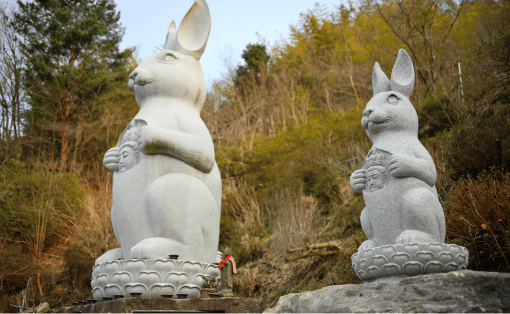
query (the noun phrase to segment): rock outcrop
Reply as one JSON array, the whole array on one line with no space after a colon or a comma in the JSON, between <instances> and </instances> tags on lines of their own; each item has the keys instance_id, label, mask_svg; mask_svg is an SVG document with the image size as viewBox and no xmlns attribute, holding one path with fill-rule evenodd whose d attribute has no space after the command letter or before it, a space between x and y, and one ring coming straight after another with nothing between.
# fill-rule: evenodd
<instances>
[{"instance_id":1,"label":"rock outcrop","mask_svg":"<svg viewBox=\"0 0 510 314\"><path fill-rule=\"evenodd\" d=\"M497 313L510 312L510 274L471 271L467 270L445 273L431 274L409 277L399 282L387 282L367 284L329 286L320 290L291 294L281 297L276 306L265 311L267 313L301 313L314 312L318 313L333 312L341 313L378 312L487 312Z\"/></svg>"}]
</instances>

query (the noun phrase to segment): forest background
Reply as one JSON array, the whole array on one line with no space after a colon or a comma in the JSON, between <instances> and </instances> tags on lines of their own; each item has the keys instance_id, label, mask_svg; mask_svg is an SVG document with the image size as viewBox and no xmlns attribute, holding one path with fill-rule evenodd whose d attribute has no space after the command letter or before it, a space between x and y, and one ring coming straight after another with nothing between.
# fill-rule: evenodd
<instances>
[{"instance_id":1,"label":"forest background","mask_svg":"<svg viewBox=\"0 0 510 314\"><path fill-rule=\"evenodd\" d=\"M447 221L447 243L461 244L470 250L469 270L510 272L510 1L424 0L363 0L329 10L320 4L301 14L299 23L291 27L291 37L272 46L262 41L248 45L242 56L246 64L228 67L208 92L202 116L213 137L223 181L223 202L219 248L231 247L240 268L235 280L235 294L262 299L264 307L274 305L280 295L318 289L325 286L360 282L351 269L350 257L365 238L359 222L364 199L349 187L350 173L360 168L371 144L360 124L363 108L372 95L372 67L376 60L389 75L400 47L407 50L415 64L416 84L411 100L420 115L420 139L433 156L438 172L437 188ZM127 86L128 75L139 63L134 49L118 50L123 31L118 25L119 16L112 0L35 0L11 12L0 6L0 296L0 312L16 312L30 277L33 283L28 290L31 306L47 301L53 309L90 297L90 277L95 258L117 246L110 220L112 176L102 166L103 155L113 145L138 108Z\"/></svg>"}]
</instances>

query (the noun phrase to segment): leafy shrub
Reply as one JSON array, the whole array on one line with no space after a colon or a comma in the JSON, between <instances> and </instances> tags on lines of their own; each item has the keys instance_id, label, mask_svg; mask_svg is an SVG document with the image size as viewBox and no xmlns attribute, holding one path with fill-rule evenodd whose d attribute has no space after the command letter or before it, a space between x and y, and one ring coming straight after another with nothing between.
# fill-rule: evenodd
<instances>
[{"instance_id":1,"label":"leafy shrub","mask_svg":"<svg viewBox=\"0 0 510 314\"><path fill-rule=\"evenodd\" d=\"M428 99L418 111L419 121L420 124L419 137L432 137L444 130L450 129L456 121L452 103L449 98L444 98L439 100L433 99Z\"/></svg>"},{"instance_id":2,"label":"leafy shrub","mask_svg":"<svg viewBox=\"0 0 510 314\"><path fill-rule=\"evenodd\" d=\"M470 176L475 177L484 170L488 170L492 167L509 169L510 163L510 106L495 109L493 113L488 113L483 117L471 118L455 127L452 131L449 144L446 148L445 153L446 161L452 172L452 178L456 180L463 176Z\"/></svg>"},{"instance_id":3,"label":"leafy shrub","mask_svg":"<svg viewBox=\"0 0 510 314\"><path fill-rule=\"evenodd\" d=\"M6 165L0 168L0 189L2 196L0 200L0 222L0 234L11 240L25 241L36 237L37 227L41 217L47 220L44 227L46 240L50 241L57 235L62 233L64 228L70 226L69 218L76 217L83 209L85 191L80 184L76 175L66 173L60 174L44 168L33 169L23 162L11 158Z\"/></svg>"},{"instance_id":4,"label":"leafy shrub","mask_svg":"<svg viewBox=\"0 0 510 314\"><path fill-rule=\"evenodd\" d=\"M448 241L464 246L469 249L469 269L483 271L489 271L510 272L510 173L504 173L496 169L486 172L482 172L477 179L472 178L462 179L457 182L450 195L449 199L444 205Z\"/></svg>"}]
</instances>

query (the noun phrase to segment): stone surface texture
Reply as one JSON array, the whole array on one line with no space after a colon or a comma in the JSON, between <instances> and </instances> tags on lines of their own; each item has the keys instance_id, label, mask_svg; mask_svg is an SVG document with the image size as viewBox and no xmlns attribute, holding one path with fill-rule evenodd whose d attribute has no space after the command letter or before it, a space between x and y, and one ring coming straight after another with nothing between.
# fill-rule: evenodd
<instances>
[{"instance_id":1,"label":"stone surface texture","mask_svg":"<svg viewBox=\"0 0 510 314\"><path fill-rule=\"evenodd\" d=\"M367 104L360 121L373 145L364 162L362 169L356 170L351 176L350 182L353 189L363 195L365 206L361 214L360 223L368 239L359 246L359 252L369 249L404 244L445 243L445 220L443 210L439 201L435 185L437 177L436 170L432 157L418 139L418 115L409 99L413 91L415 80L414 66L411 59L405 50L400 49L397 59L393 68L390 81L376 61L373 71L373 97ZM386 273L395 273L398 267L386 267L388 272L382 270L384 257L376 262L382 265L373 265L371 278L390 276ZM419 265L418 260L409 260L407 266L414 275L420 267L423 273L430 273L434 263L426 270L426 265ZM364 280L370 279L366 275L357 272L358 276ZM442 263L435 257L431 262ZM444 271L446 264L439 271Z\"/></svg>"},{"instance_id":2,"label":"stone surface texture","mask_svg":"<svg viewBox=\"0 0 510 314\"><path fill-rule=\"evenodd\" d=\"M262 309L259 301L255 299L231 298L205 299L207 298L191 299L184 299L180 300L159 298L155 299L133 298L121 299L105 302L101 302L93 305L75 306L63 308L51 311L55 313L71 313L75 312L92 313L133 313L134 311L145 312L178 312L195 311L233 313L261 313Z\"/></svg>"},{"instance_id":3,"label":"stone surface texture","mask_svg":"<svg viewBox=\"0 0 510 314\"><path fill-rule=\"evenodd\" d=\"M280 298L276 306L265 311L269 313L307 313L314 312L318 313L335 312L339 313L410 312L454 312L458 313L473 312L491 312L495 313L510 312L510 274L467 271L455 271L447 273L422 275L407 278L399 282L390 282L354 285L329 286L320 290L286 295Z\"/></svg>"},{"instance_id":4,"label":"stone surface texture","mask_svg":"<svg viewBox=\"0 0 510 314\"><path fill-rule=\"evenodd\" d=\"M203 263L215 263L217 255L221 209L221 177L216 163L213 143L210 133L200 117L200 112L205 101L207 88L200 64L200 58L205 49L211 26L210 12L206 0L196 0L178 28L172 20L163 50L149 57L130 74L129 87L134 92L140 110L123 132L116 145L106 153L103 162L106 168L113 173L112 198L113 204L111 212L112 223L120 248L108 251L96 260L96 265L122 259L166 259L170 255L178 255L180 260L193 261ZM141 277L139 273L130 273L134 280L135 276Z\"/></svg>"},{"instance_id":5,"label":"stone surface texture","mask_svg":"<svg viewBox=\"0 0 510 314\"><path fill-rule=\"evenodd\" d=\"M362 281L367 282L402 279L409 276L421 274L434 273L439 273L460 270L466 270L468 263L468 249L454 244L434 243L412 243L410 244L402 244L390 245L365 249L353 254L352 259L352 265L355 272Z\"/></svg>"},{"instance_id":6,"label":"stone surface texture","mask_svg":"<svg viewBox=\"0 0 510 314\"><path fill-rule=\"evenodd\" d=\"M94 265L93 270L91 284L93 298L102 302L103 297L113 297L117 295L122 295L126 297L131 297L130 293L141 293L141 298L157 298L166 295L187 294L189 298L199 298L201 295L200 290L205 279L218 279L220 275L219 268L215 265L204 263L187 261L163 259L127 259L129 260L111 261Z\"/></svg>"}]
</instances>

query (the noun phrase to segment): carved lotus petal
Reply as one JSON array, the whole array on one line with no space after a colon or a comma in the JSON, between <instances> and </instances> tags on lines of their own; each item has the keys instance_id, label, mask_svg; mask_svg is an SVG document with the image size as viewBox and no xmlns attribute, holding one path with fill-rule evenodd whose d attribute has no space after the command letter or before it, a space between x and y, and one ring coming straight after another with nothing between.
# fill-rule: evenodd
<instances>
[{"instance_id":1,"label":"carved lotus petal","mask_svg":"<svg viewBox=\"0 0 510 314\"><path fill-rule=\"evenodd\" d=\"M103 290L99 287L95 287L92 289L93 293L93 298L99 301L103 301L102 300L104 296Z\"/></svg>"},{"instance_id":2,"label":"carved lotus petal","mask_svg":"<svg viewBox=\"0 0 510 314\"><path fill-rule=\"evenodd\" d=\"M189 276L189 278L193 278L198 274L203 273L203 265L199 262L188 261L184 261L181 268L181 271L187 273Z\"/></svg>"},{"instance_id":3,"label":"carved lotus petal","mask_svg":"<svg viewBox=\"0 0 510 314\"><path fill-rule=\"evenodd\" d=\"M461 270L465 270L468 268L464 265L460 265L462 266L459 266L458 270L460 271Z\"/></svg>"},{"instance_id":4,"label":"carved lotus petal","mask_svg":"<svg viewBox=\"0 0 510 314\"><path fill-rule=\"evenodd\" d=\"M427 250L432 252L434 255L436 259L442 251L443 253L443 248L444 248L443 244L439 243L429 243L427 246Z\"/></svg>"},{"instance_id":5,"label":"carved lotus petal","mask_svg":"<svg viewBox=\"0 0 510 314\"><path fill-rule=\"evenodd\" d=\"M443 267L442 263L441 263L437 261L430 261L425 265L425 269L424 272L427 273L439 273L442 271Z\"/></svg>"},{"instance_id":6,"label":"carved lotus petal","mask_svg":"<svg viewBox=\"0 0 510 314\"><path fill-rule=\"evenodd\" d=\"M401 268L399 265L392 263L391 263L384 265L382 268L383 273L388 276L397 276L402 274Z\"/></svg>"},{"instance_id":7,"label":"carved lotus petal","mask_svg":"<svg viewBox=\"0 0 510 314\"><path fill-rule=\"evenodd\" d=\"M113 284L107 284L105 287L104 292L107 297L114 297L114 295L122 295L124 294L122 289L119 285Z\"/></svg>"},{"instance_id":8,"label":"carved lotus petal","mask_svg":"<svg viewBox=\"0 0 510 314\"><path fill-rule=\"evenodd\" d=\"M361 270L365 270L370 266L369 262L365 259L361 259L358 264L359 269Z\"/></svg>"},{"instance_id":9,"label":"carved lotus petal","mask_svg":"<svg viewBox=\"0 0 510 314\"><path fill-rule=\"evenodd\" d=\"M402 269L404 274L410 274L414 275L423 273L423 265L420 263L415 261L411 261L403 264Z\"/></svg>"},{"instance_id":10,"label":"carved lotus petal","mask_svg":"<svg viewBox=\"0 0 510 314\"><path fill-rule=\"evenodd\" d=\"M352 267L355 273L356 272L358 271L358 267L357 264L353 262L352 265Z\"/></svg>"},{"instance_id":11,"label":"carved lotus petal","mask_svg":"<svg viewBox=\"0 0 510 314\"><path fill-rule=\"evenodd\" d=\"M374 278L378 278L382 276L383 274L382 270L378 267L374 266L371 266L367 268L367 273L368 273L370 277Z\"/></svg>"},{"instance_id":12,"label":"carved lotus petal","mask_svg":"<svg viewBox=\"0 0 510 314\"><path fill-rule=\"evenodd\" d=\"M205 274L213 278L219 277L220 276L220 272L218 267L213 265L207 265L205 270Z\"/></svg>"},{"instance_id":13,"label":"carved lotus petal","mask_svg":"<svg viewBox=\"0 0 510 314\"><path fill-rule=\"evenodd\" d=\"M366 249L360 252L361 257L360 258L368 260L371 260L372 257L376 255L377 255L374 249L372 248L368 248L370 249Z\"/></svg>"},{"instance_id":14,"label":"carved lotus petal","mask_svg":"<svg viewBox=\"0 0 510 314\"><path fill-rule=\"evenodd\" d=\"M411 256L407 253L403 252L399 252L394 254L390 257L391 262L398 264L400 266L401 266L405 263L411 260Z\"/></svg>"},{"instance_id":15,"label":"carved lotus petal","mask_svg":"<svg viewBox=\"0 0 510 314\"><path fill-rule=\"evenodd\" d=\"M95 277L92 277L91 282L91 287L93 288L97 286L96 279Z\"/></svg>"},{"instance_id":16,"label":"carved lotus petal","mask_svg":"<svg viewBox=\"0 0 510 314\"><path fill-rule=\"evenodd\" d=\"M389 257L393 255L395 253L397 253L397 250L395 246L391 245L386 245L388 246L381 246L379 249L379 254Z\"/></svg>"},{"instance_id":17,"label":"carved lotus petal","mask_svg":"<svg viewBox=\"0 0 510 314\"><path fill-rule=\"evenodd\" d=\"M417 243L408 243L402 245L402 250L406 252L412 257L414 257L415 253L421 251L421 245Z\"/></svg>"},{"instance_id":18,"label":"carved lotus petal","mask_svg":"<svg viewBox=\"0 0 510 314\"><path fill-rule=\"evenodd\" d=\"M360 279L360 280L365 281L363 280L369 279L369 278L366 273L365 271L361 270L360 269L357 274Z\"/></svg>"},{"instance_id":19,"label":"carved lotus petal","mask_svg":"<svg viewBox=\"0 0 510 314\"><path fill-rule=\"evenodd\" d=\"M388 263L388 259L385 256L381 255L377 255L372 258L372 264L377 267L380 268L384 265Z\"/></svg>"},{"instance_id":20,"label":"carved lotus petal","mask_svg":"<svg viewBox=\"0 0 510 314\"><path fill-rule=\"evenodd\" d=\"M457 255L462 253L462 250L460 246L455 245L451 244L450 246L449 244L448 251L450 252L454 255L452 256L457 256Z\"/></svg>"},{"instance_id":21,"label":"carved lotus petal","mask_svg":"<svg viewBox=\"0 0 510 314\"><path fill-rule=\"evenodd\" d=\"M161 276L159 272L153 271L141 271L137 274L137 277L136 281L142 283L146 286L149 287L156 283L161 283Z\"/></svg>"},{"instance_id":22,"label":"carved lotus petal","mask_svg":"<svg viewBox=\"0 0 510 314\"><path fill-rule=\"evenodd\" d=\"M110 281L113 284L120 285L118 286L122 287L128 283L134 282L133 281L131 273L124 271L120 271L112 274L112 277Z\"/></svg>"},{"instance_id":23,"label":"carved lotus petal","mask_svg":"<svg viewBox=\"0 0 510 314\"><path fill-rule=\"evenodd\" d=\"M461 255L463 254L458 254L456 258L456 263L459 265L467 265L467 256Z\"/></svg>"},{"instance_id":24,"label":"carved lotus petal","mask_svg":"<svg viewBox=\"0 0 510 314\"><path fill-rule=\"evenodd\" d=\"M359 261L359 255L356 251L356 253L354 253L351 257L352 262L357 264Z\"/></svg>"},{"instance_id":25,"label":"carved lotus petal","mask_svg":"<svg viewBox=\"0 0 510 314\"><path fill-rule=\"evenodd\" d=\"M178 288L178 293L181 294L187 294L188 296L188 298L200 298L200 287L196 285L190 284L185 284Z\"/></svg>"},{"instance_id":26,"label":"carved lotus petal","mask_svg":"<svg viewBox=\"0 0 510 314\"><path fill-rule=\"evenodd\" d=\"M119 261L115 260L116 261L111 261L104 263L104 272L111 276L114 272L121 271L121 265Z\"/></svg>"},{"instance_id":27,"label":"carved lotus petal","mask_svg":"<svg viewBox=\"0 0 510 314\"><path fill-rule=\"evenodd\" d=\"M152 285L149 290L150 297L153 298L161 297L163 295L175 295L176 293L176 289L174 285L166 283L159 283Z\"/></svg>"},{"instance_id":28,"label":"carved lotus petal","mask_svg":"<svg viewBox=\"0 0 510 314\"><path fill-rule=\"evenodd\" d=\"M178 288L182 285L190 283L189 282L189 275L183 272L171 272L169 273L168 273L165 279L165 282L168 283L172 284L177 288Z\"/></svg>"},{"instance_id":29,"label":"carved lotus petal","mask_svg":"<svg viewBox=\"0 0 510 314\"><path fill-rule=\"evenodd\" d=\"M105 273L101 274L96 278L96 284L102 288L104 288L107 283L108 285L109 281L109 276Z\"/></svg>"},{"instance_id":30,"label":"carved lotus petal","mask_svg":"<svg viewBox=\"0 0 510 314\"><path fill-rule=\"evenodd\" d=\"M203 274L198 274L196 275L195 275L192 281L192 284L197 285L201 287L205 279L206 278L210 278L210 277Z\"/></svg>"},{"instance_id":31,"label":"carved lotus petal","mask_svg":"<svg viewBox=\"0 0 510 314\"><path fill-rule=\"evenodd\" d=\"M449 272L458 270L458 265L455 263L451 262L451 263L446 264L444 268L443 272Z\"/></svg>"},{"instance_id":32,"label":"carved lotus petal","mask_svg":"<svg viewBox=\"0 0 510 314\"><path fill-rule=\"evenodd\" d=\"M437 258L439 262L443 263L443 265L445 265L454 261L454 257L452 253L448 252L441 252Z\"/></svg>"},{"instance_id":33,"label":"carved lotus petal","mask_svg":"<svg viewBox=\"0 0 510 314\"><path fill-rule=\"evenodd\" d=\"M104 265L100 264L96 264L98 265L93 266L93 270L92 275L93 277L97 277L99 274L103 273L102 266Z\"/></svg>"},{"instance_id":34,"label":"carved lotus petal","mask_svg":"<svg viewBox=\"0 0 510 314\"><path fill-rule=\"evenodd\" d=\"M139 293L143 294L140 296L144 298L148 297L148 289L144 284L140 283L130 283L128 284L127 284L123 287L124 293L126 296L130 296L131 293Z\"/></svg>"},{"instance_id":35,"label":"carved lotus petal","mask_svg":"<svg viewBox=\"0 0 510 314\"><path fill-rule=\"evenodd\" d=\"M466 256L467 257L469 256L469 252L467 248L463 247L461 247L462 254Z\"/></svg>"},{"instance_id":36,"label":"carved lotus petal","mask_svg":"<svg viewBox=\"0 0 510 314\"><path fill-rule=\"evenodd\" d=\"M148 266L147 261L140 259L129 259L131 260L126 260L124 266L124 270L129 272L133 274L136 274L141 271L148 270Z\"/></svg>"},{"instance_id":37,"label":"carved lotus petal","mask_svg":"<svg viewBox=\"0 0 510 314\"><path fill-rule=\"evenodd\" d=\"M175 261L174 260L162 259L156 259L158 260L154 260L152 266L152 270L155 271L159 272L162 276L166 276L169 272L176 271L177 271L177 265Z\"/></svg>"},{"instance_id":38,"label":"carved lotus petal","mask_svg":"<svg viewBox=\"0 0 510 314\"><path fill-rule=\"evenodd\" d=\"M419 262L423 265L427 265L426 264L434 259L434 255L432 252L426 251L420 251L415 253L415 257L414 259Z\"/></svg>"}]
</instances>

